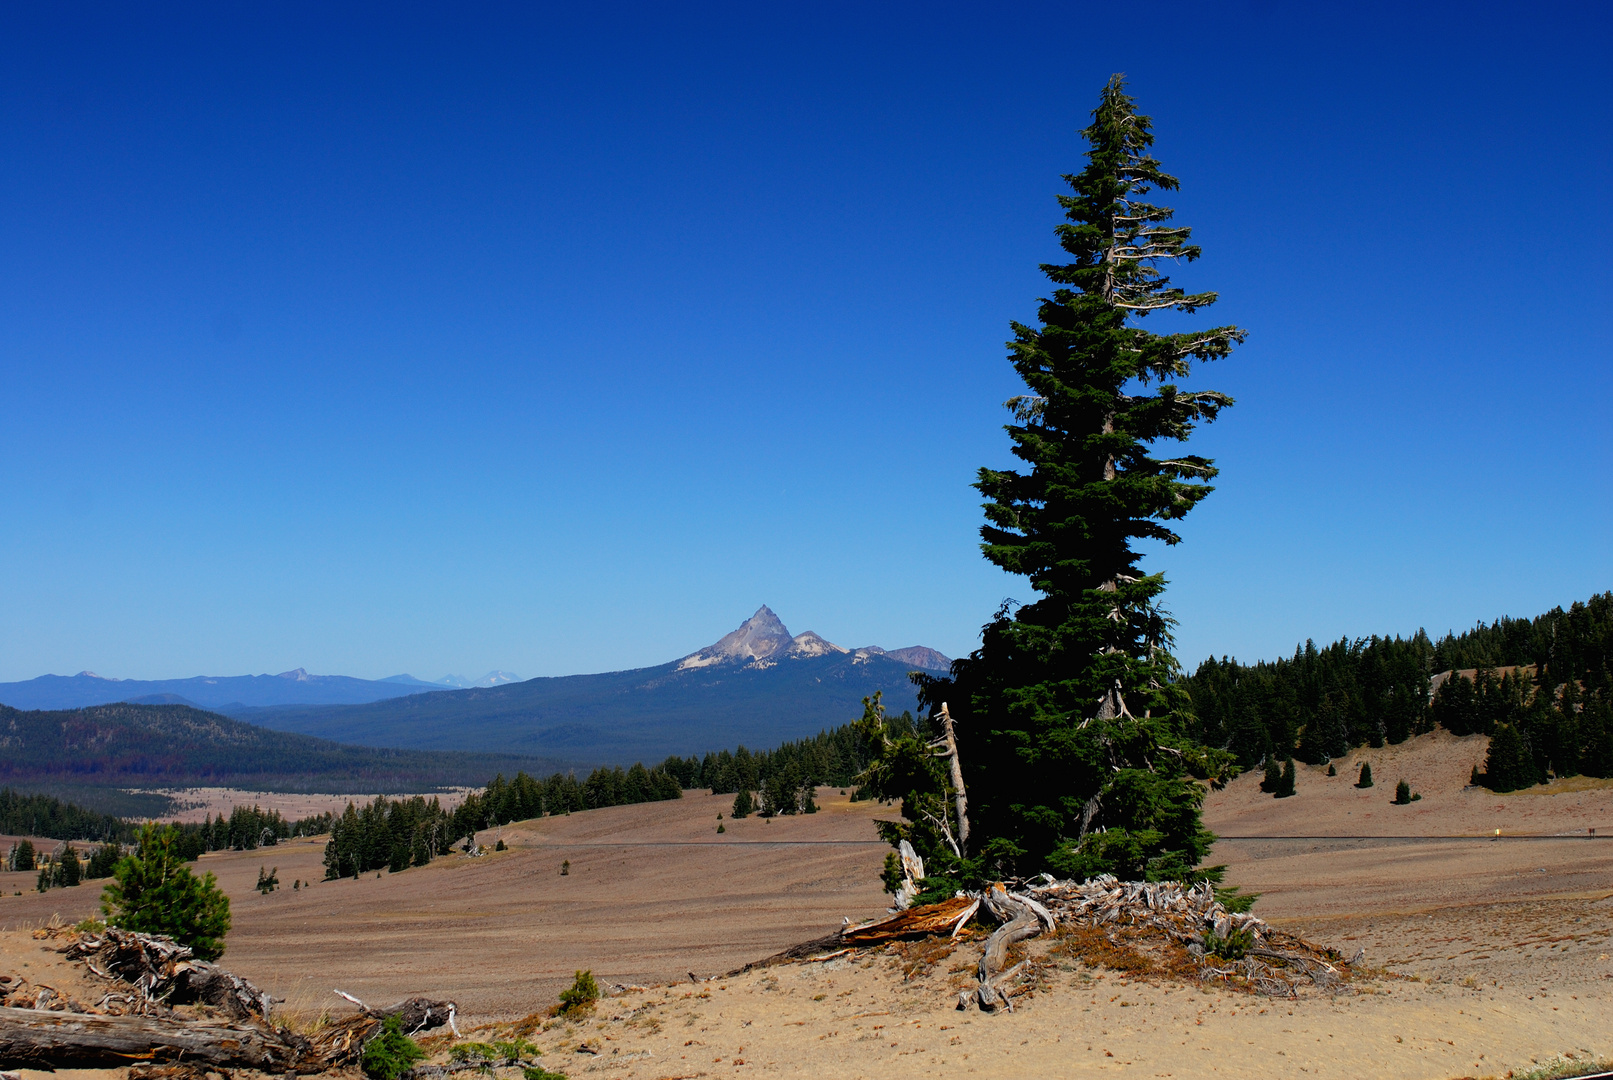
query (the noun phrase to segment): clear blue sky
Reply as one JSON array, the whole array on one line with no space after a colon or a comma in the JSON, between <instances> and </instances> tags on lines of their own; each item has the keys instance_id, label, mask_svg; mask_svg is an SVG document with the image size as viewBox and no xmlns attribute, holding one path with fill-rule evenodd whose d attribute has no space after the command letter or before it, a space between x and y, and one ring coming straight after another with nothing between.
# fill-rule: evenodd
<instances>
[{"instance_id":1,"label":"clear blue sky","mask_svg":"<svg viewBox=\"0 0 1613 1080\"><path fill-rule=\"evenodd\" d=\"M1044 292L1061 174L1081 167L1077 137L1107 75L1123 70L1182 189L1172 201L1206 253L1178 279L1223 295L1210 317L1247 326L1249 343L1198 380L1239 400L1195 445L1224 467L1219 487L1163 556L1182 658L1275 656L1305 638L1446 629L1505 614L1527 615L1612 587L1613 195L1613 10L1606 5L1106 5L541 7L537 5L8 5L0 22L0 680L79 671L144 678L307 669L370 677L509 669L528 677L660 663L713 640L766 602L789 624L849 646L926 644L960 655L1002 597L1030 593L978 557L975 469L1007 462L1001 402L1017 390L1001 344Z\"/></svg>"}]
</instances>

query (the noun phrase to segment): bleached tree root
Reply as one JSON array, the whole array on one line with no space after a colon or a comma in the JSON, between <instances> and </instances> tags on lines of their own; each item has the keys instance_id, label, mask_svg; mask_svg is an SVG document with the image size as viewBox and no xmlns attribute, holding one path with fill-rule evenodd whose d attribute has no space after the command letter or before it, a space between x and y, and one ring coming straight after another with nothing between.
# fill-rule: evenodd
<instances>
[{"instance_id":1,"label":"bleached tree root","mask_svg":"<svg viewBox=\"0 0 1613 1080\"><path fill-rule=\"evenodd\" d=\"M1052 915L1032 898L1011 893L999 882L979 896L979 903L1003 922L988 939L977 968L977 987L960 993L957 1008L964 1010L974 1003L987 1013L1002 1008L1012 1011L1013 1006L1006 989L1023 968L1023 963L1004 971L1009 949L1012 945L1036 936L1054 925Z\"/></svg>"}]
</instances>

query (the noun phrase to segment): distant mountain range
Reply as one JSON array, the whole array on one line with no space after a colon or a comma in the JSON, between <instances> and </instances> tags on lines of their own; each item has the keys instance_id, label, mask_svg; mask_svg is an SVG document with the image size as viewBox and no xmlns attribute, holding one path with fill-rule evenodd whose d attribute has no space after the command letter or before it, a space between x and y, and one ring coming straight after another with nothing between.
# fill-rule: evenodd
<instances>
[{"instance_id":1,"label":"distant mountain range","mask_svg":"<svg viewBox=\"0 0 1613 1080\"><path fill-rule=\"evenodd\" d=\"M267 727L361 745L524 754L602 763L628 763L745 745L764 749L854 720L862 713L862 699L880 690L892 712L914 707L916 701L909 671L946 672L950 659L922 645L889 651L876 647L845 649L809 631L793 637L774 613L765 605L745 623L716 642L679 659L654 667L598 674L536 679L486 688L416 693L366 704L230 709L230 715Z\"/></svg>"},{"instance_id":2,"label":"distant mountain range","mask_svg":"<svg viewBox=\"0 0 1613 1080\"><path fill-rule=\"evenodd\" d=\"M311 704L358 704L446 688L490 687L520 681L517 675L495 670L473 682L461 676L449 676L432 683L404 674L376 681L343 676L311 675L300 668L275 675L216 677L205 676L167 680L108 679L86 670L73 676L46 675L22 682L0 683L0 702L18 709L71 709L117 702L144 704L178 704L213 709Z\"/></svg>"}]
</instances>

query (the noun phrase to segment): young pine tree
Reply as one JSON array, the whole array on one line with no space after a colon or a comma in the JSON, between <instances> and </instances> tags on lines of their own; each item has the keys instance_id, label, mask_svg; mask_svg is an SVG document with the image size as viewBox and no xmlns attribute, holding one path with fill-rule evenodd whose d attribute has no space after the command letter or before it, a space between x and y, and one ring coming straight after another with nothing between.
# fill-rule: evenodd
<instances>
[{"instance_id":1,"label":"young pine tree","mask_svg":"<svg viewBox=\"0 0 1613 1080\"><path fill-rule=\"evenodd\" d=\"M1264 768L1264 773L1260 786L1261 791L1270 794L1275 794L1280 788L1282 776L1282 769L1277 760L1275 755L1268 755Z\"/></svg>"},{"instance_id":2,"label":"young pine tree","mask_svg":"<svg viewBox=\"0 0 1613 1080\"><path fill-rule=\"evenodd\" d=\"M957 854L939 826L920 822L907 830L928 864L956 866L965 878L1048 870L1060 876L1190 877L1213 840L1199 819L1204 789L1194 778L1228 776L1232 757L1200 747L1189 735L1169 631L1173 622L1158 605L1165 578L1142 571L1137 543L1178 543L1172 526L1211 492L1212 462L1197 455L1158 451L1159 445L1183 441L1232 402L1224 393L1182 387L1195 363L1226 357L1245 332L1227 325L1179 333L1152 333L1141 324L1153 312L1193 313L1215 302L1214 292L1190 293L1172 286L1159 264L1198 258L1187 228L1170 224L1173 210L1148 202L1152 191L1178 187L1151 154L1151 121L1137 112L1118 75L1105 86L1084 136L1087 162L1059 198L1067 220L1055 230L1070 261L1041 267L1054 288L1040 304L1038 326L1015 323L1008 356L1027 391L1009 401L1011 451L1026 467L1018 470L981 469L976 486L986 499L982 552L995 566L1027 578L1038 598L1016 609L1007 603L984 629L981 648L954 665L951 677L919 679L933 730L942 702L950 703L971 819L971 842Z\"/></svg>"},{"instance_id":3,"label":"young pine tree","mask_svg":"<svg viewBox=\"0 0 1613 1080\"><path fill-rule=\"evenodd\" d=\"M1280 798L1292 797L1295 793L1296 777L1296 769L1294 759L1289 758L1283 766L1277 786L1274 792L1274 798Z\"/></svg>"},{"instance_id":4,"label":"young pine tree","mask_svg":"<svg viewBox=\"0 0 1613 1080\"><path fill-rule=\"evenodd\" d=\"M1373 785L1373 780L1371 768L1369 762L1363 762L1360 771L1356 787L1362 789L1371 788Z\"/></svg>"},{"instance_id":5,"label":"young pine tree","mask_svg":"<svg viewBox=\"0 0 1613 1080\"><path fill-rule=\"evenodd\" d=\"M736 819L745 818L755 811L755 806L750 791L742 788L736 795L732 809L731 816Z\"/></svg>"},{"instance_id":6,"label":"young pine tree","mask_svg":"<svg viewBox=\"0 0 1613 1080\"><path fill-rule=\"evenodd\" d=\"M1403 805L1409 804L1412 800L1412 794L1408 783L1403 778L1397 782L1394 804Z\"/></svg>"},{"instance_id":7,"label":"young pine tree","mask_svg":"<svg viewBox=\"0 0 1613 1080\"><path fill-rule=\"evenodd\" d=\"M83 867L73 846L69 843L64 849L58 865L59 883L62 887L75 887L81 883Z\"/></svg>"},{"instance_id":8,"label":"young pine tree","mask_svg":"<svg viewBox=\"0 0 1613 1080\"><path fill-rule=\"evenodd\" d=\"M213 960L222 954L231 919L228 897L219 889L211 871L199 879L190 872L177 849L180 833L177 827L148 824L141 829L136 852L123 858L114 869L113 882L104 887L102 905L108 924L139 932L168 935L191 948L199 959Z\"/></svg>"},{"instance_id":9,"label":"young pine tree","mask_svg":"<svg viewBox=\"0 0 1613 1080\"><path fill-rule=\"evenodd\" d=\"M1523 733L1513 724L1501 724L1496 728L1487 753L1483 778L1487 787L1499 793L1518 790L1532 786L1540 779L1534 756Z\"/></svg>"}]
</instances>

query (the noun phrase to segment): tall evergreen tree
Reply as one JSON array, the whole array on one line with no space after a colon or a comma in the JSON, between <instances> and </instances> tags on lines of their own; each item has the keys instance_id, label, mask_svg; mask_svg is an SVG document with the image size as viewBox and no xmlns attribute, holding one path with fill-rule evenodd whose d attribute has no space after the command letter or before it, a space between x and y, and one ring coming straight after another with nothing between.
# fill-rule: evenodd
<instances>
[{"instance_id":1,"label":"tall evergreen tree","mask_svg":"<svg viewBox=\"0 0 1613 1080\"><path fill-rule=\"evenodd\" d=\"M1168 335L1149 332L1139 322L1156 311L1191 314L1217 298L1173 287L1158 264L1200 256L1187 228L1169 224L1173 211L1146 201L1151 191L1178 187L1150 153L1152 130L1115 75L1103 90L1085 137L1088 163L1059 198L1067 220L1055 230L1071 261L1041 267L1055 288L1040 304L1038 327L1014 323L1009 358L1028 391L1006 403L1014 421L1005 428L1024 470L981 469L976 486L986 499L982 552L995 566L1028 578L1039 599L1016 608L1007 603L984 629L982 647L954 665L950 678L919 679L933 729L942 701L950 705L973 827L969 845L955 844L935 825L907 829L927 859L949 856L980 874L1050 870L1061 875L1190 876L1212 840L1198 816L1204 790L1193 778L1228 774L1232 756L1206 750L1188 736L1169 632L1173 622L1157 604L1165 579L1142 572L1136 541L1179 542L1171 526L1208 494L1215 469L1208 459L1192 455L1154 456L1157 443L1182 441L1232 402L1223 393L1182 389L1193 363L1225 357L1245 333L1232 325Z\"/></svg>"}]
</instances>

